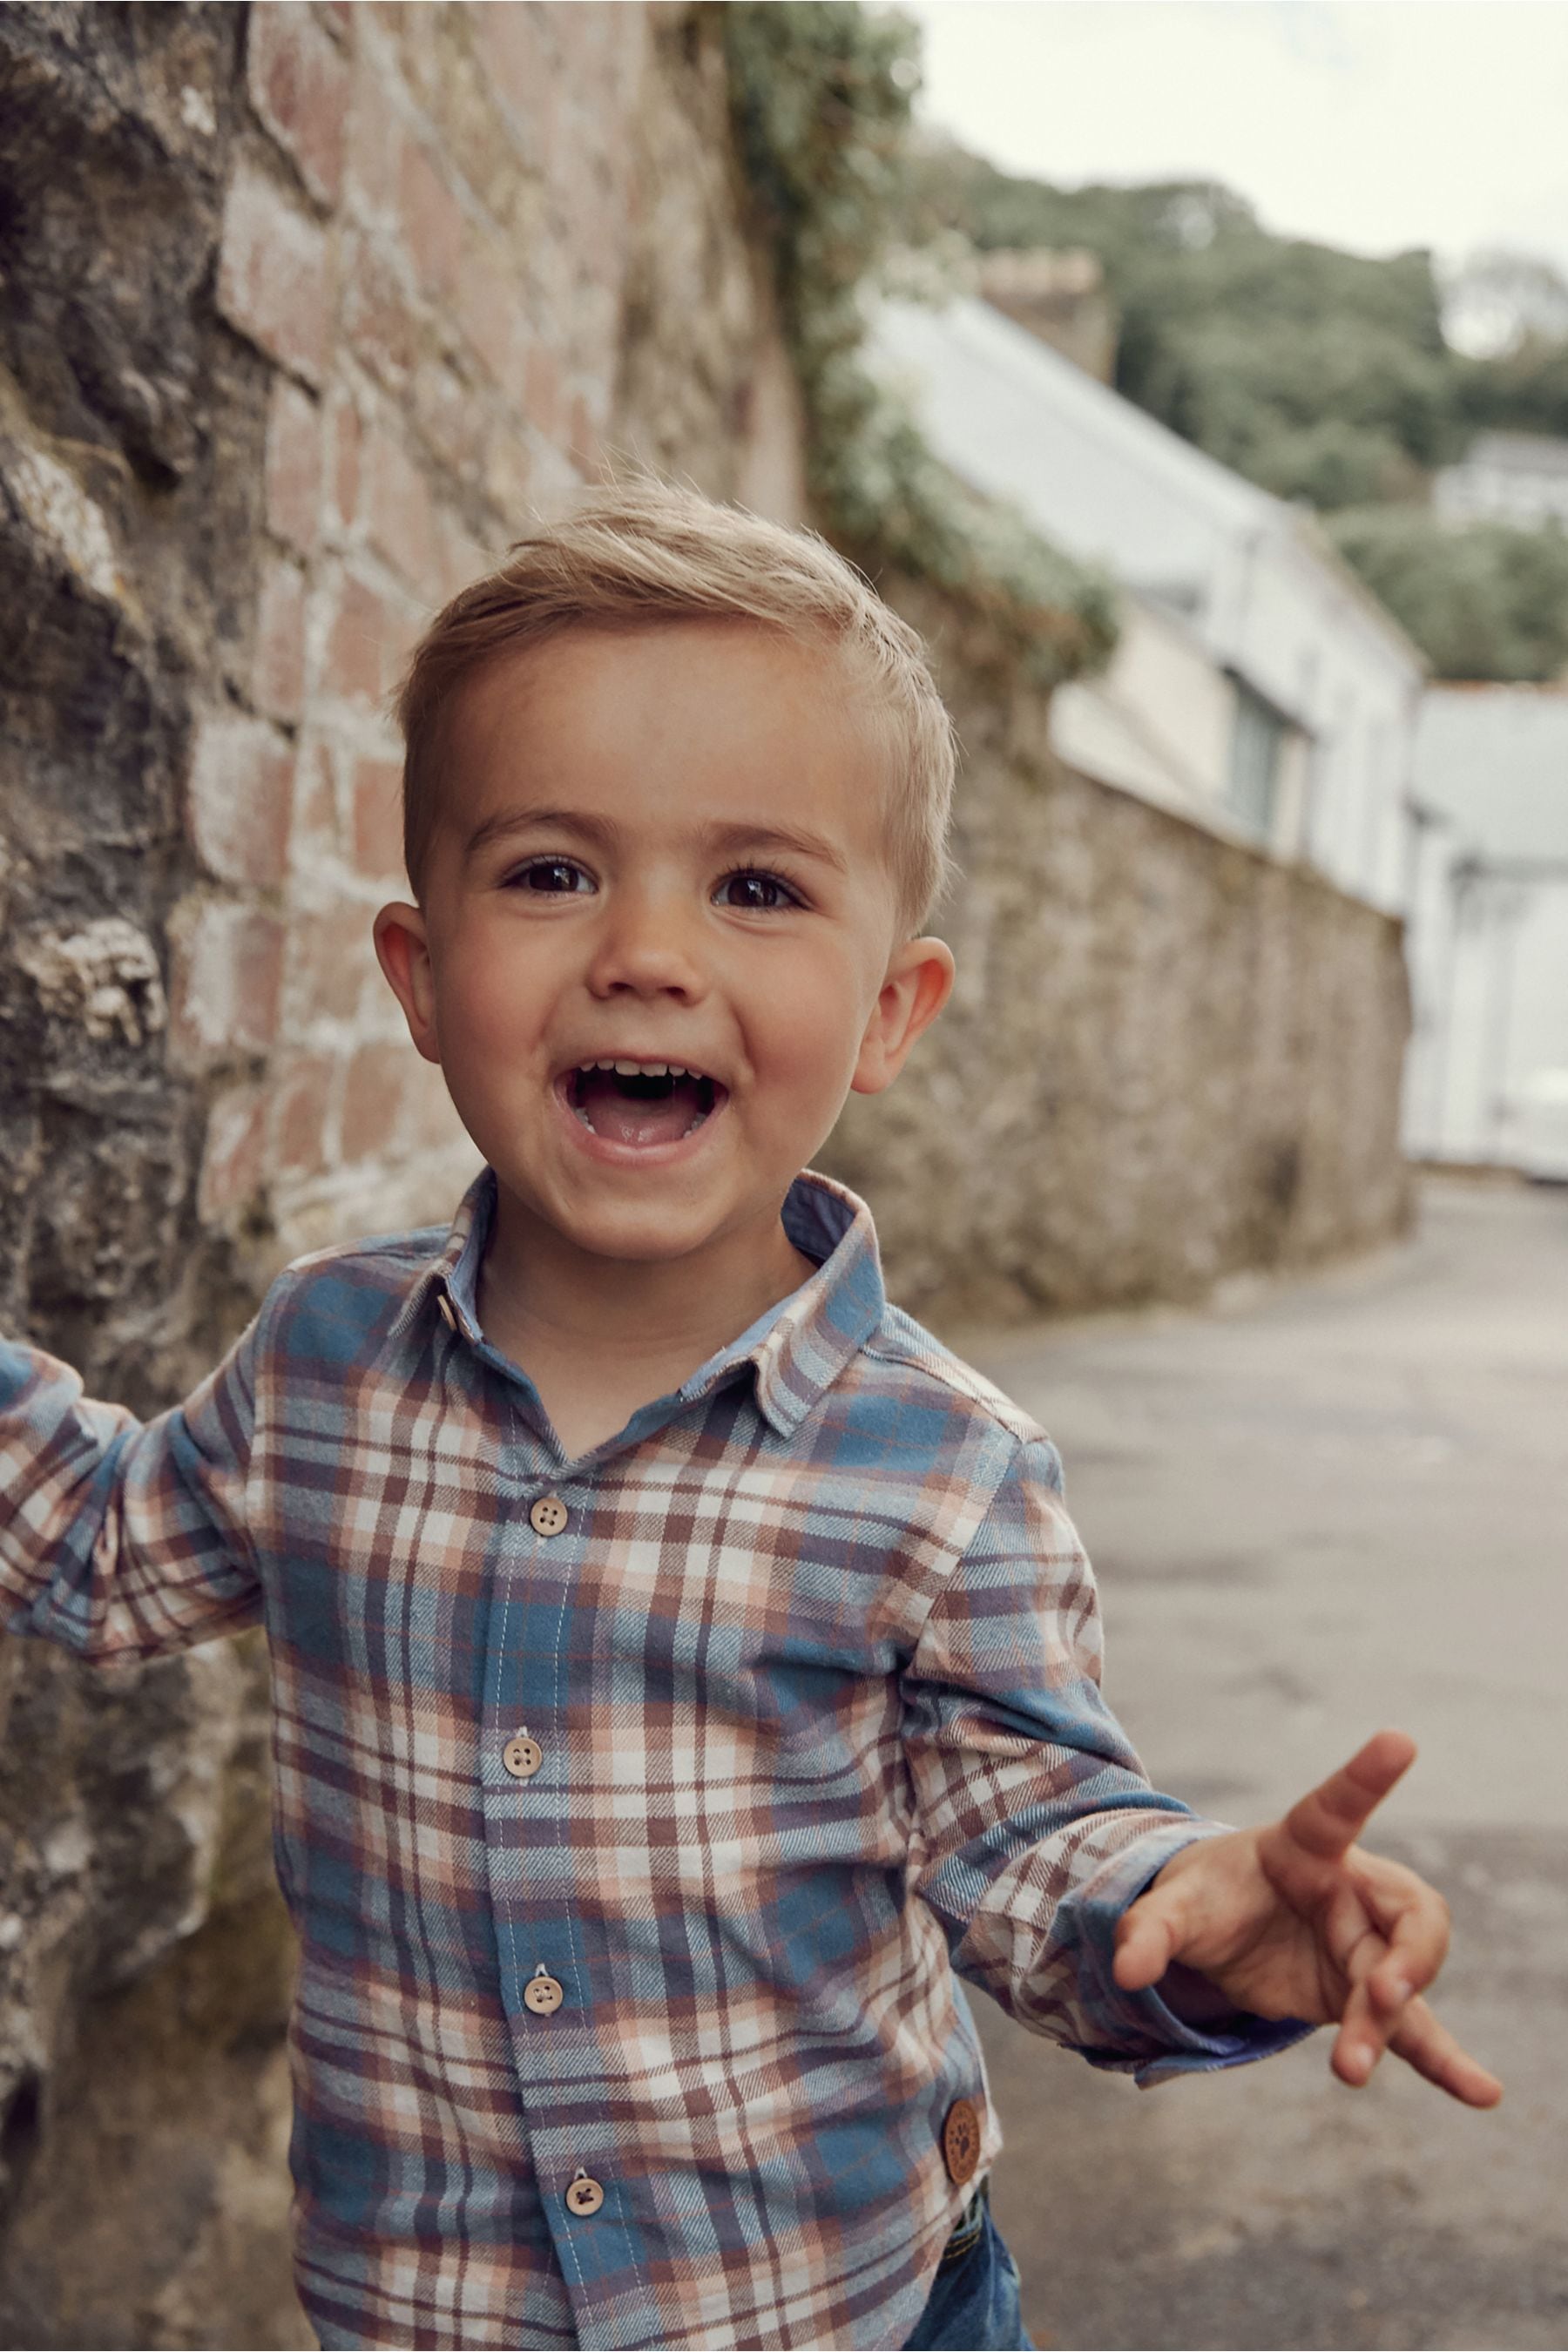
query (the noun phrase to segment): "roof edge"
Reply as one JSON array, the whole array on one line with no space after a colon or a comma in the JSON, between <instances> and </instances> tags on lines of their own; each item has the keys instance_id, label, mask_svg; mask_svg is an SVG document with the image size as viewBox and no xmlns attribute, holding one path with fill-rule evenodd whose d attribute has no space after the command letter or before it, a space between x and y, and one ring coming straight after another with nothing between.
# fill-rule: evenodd
<instances>
[{"instance_id":1,"label":"roof edge","mask_svg":"<svg viewBox=\"0 0 1568 2352\"><path fill-rule=\"evenodd\" d=\"M1288 519L1289 526L1310 553L1318 559L1362 612L1415 667L1425 686L1429 687L1435 674L1433 663L1391 612L1358 575L1332 542L1314 509L1280 501L1282 512Z\"/></svg>"}]
</instances>

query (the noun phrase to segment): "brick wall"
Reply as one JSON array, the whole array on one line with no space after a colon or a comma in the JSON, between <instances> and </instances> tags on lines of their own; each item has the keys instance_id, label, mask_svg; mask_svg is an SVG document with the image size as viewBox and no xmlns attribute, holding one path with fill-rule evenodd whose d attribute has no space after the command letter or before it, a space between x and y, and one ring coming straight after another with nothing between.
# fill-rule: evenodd
<instances>
[{"instance_id":1,"label":"brick wall","mask_svg":"<svg viewBox=\"0 0 1568 2352\"><path fill-rule=\"evenodd\" d=\"M213 758L193 763L190 817L212 886L190 916L174 995L225 1008L190 1040L206 1057L244 1064L265 1027L266 1070L234 1076L213 1102L202 1196L208 1214L237 1219L265 1195L275 1255L405 1214L404 1171L417 1165L420 1206L447 1203L470 1165L436 1073L408 1049L370 947L370 918L385 897L403 894L396 814L396 740L385 705L407 646L434 609L505 545L533 501L555 499L595 468L613 396L629 194L626 128L645 69L648 26L641 8L312 8L266 5L251 10L246 81L254 119L226 194L218 275L219 308L273 365L265 459L267 538L245 716L221 709L208 722Z\"/></svg>"},{"instance_id":2,"label":"brick wall","mask_svg":"<svg viewBox=\"0 0 1568 2352\"><path fill-rule=\"evenodd\" d=\"M252 7L245 72L250 114L225 203L216 289L221 312L271 365L265 454L265 538L245 689L205 714L190 772L189 823L206 882L176 917L174 1037L191 1066L226 1075L212 1103L200 1192L204 1217L259 1233L268 1260L358 1231L446 1216L474 1163L435 1070L414 1055L371 950L371 917L385 898L404 894L397 822L397 740L385 702L410 643L437 605L502 551L534 506L548 507L609 462L672 462L712 488L785 509L800 503L798 425L763 279L742 231L716 22L686 6L297 6Z\"/></svg>"}]
</instances>

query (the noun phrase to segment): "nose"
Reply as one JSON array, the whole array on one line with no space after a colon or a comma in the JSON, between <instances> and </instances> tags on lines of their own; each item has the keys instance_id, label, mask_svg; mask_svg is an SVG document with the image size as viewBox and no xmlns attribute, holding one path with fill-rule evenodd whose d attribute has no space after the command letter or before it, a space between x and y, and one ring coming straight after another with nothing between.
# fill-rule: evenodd
<instances>
[{"instance_id":1,"label":"nose","mask_svg":"<svg viewBox=\"0 0 1568 2352\"><path fill-rule=\"evenodd\" d=\"M605 999L622 992L650 998L669 994L685 1003L697 1003L708 991L693 917L685 909L675 892L622 888L614 893L606 908L586 976L591 993Z\"/></svg>"}]
</instances>

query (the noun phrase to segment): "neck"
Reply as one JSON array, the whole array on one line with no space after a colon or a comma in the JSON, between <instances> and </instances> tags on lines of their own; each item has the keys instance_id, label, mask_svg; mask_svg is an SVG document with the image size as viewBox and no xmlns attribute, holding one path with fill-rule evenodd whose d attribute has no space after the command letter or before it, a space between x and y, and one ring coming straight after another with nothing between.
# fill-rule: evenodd
<instances>
[{"instance_id":1,"label":"neck","mask_svg":"<svg viewBox=\"0 0 1568 2352\"><path fill-rule=\"evenodd\" d=\"M762 1217L708 1244L700 1254L664 1261L608 1258L581 1250L499 1188L495 1219L480 1273L479 1319L488 1338L529 1369L538 1359L613 1360L620 1366L679 1367L682 1379L816 1272L816 1265L792 1245L779 1218L780 1201Z\"/></svg>"}]
</instances>

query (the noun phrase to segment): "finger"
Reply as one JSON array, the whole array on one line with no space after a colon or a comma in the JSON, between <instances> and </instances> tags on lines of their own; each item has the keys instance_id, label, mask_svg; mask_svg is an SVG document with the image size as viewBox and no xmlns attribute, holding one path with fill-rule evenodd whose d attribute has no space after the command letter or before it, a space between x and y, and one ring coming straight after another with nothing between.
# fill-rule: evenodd
<instances>
[{"instance_id":1,"label":"finger","mask_svg":"<svg viewBox=\"0 0 1568 2352\"><path fill-rule=\"evenodd\" d=\"M1500 2080L1466 2052L1453 2034L1440 2023L1426 2002L1418 1998L1410 2002L1398 2029L1392 2036L1388 2046L1420 2074L1460 2102L1482 2109L1497 2105L1504 2093Z\"/></svg>"},{"instance_id":2,"label":"finger","mask_svg":"<svg viewBox=\"0 0 1568 2352\"><path fill-rule=\"evenodd\" d=\"M1440 1894L1405 1866L1352 1847L1331 1879L1332 1894L1322 1916L1325 1945L1336 1964L1354 1982L1369 1979L1372 1997L1381 2010L1395 2009L1433 1980L1447 1957L1450 1932L1449 1908Z\"/></svg>"},{"instance_id":3,"label":"finger","mask_svg":"<svg viewBox=\"0 0 1568 2352\"><path fill-rule=\"evenodd\" d=\"M1390 1944L1349 1871L1337 1872L1328 1904L1321 1916L1321 1937L1328 1957L1348 1984L1358 1984L1368 1979L1386 1955Z\"/></svg>"},{"instance_id":4,"label":"finger","mask_svg":"<svg viewBox=\"0 0 1568 2352\"><path fill-rule=\"evenodd\" d=\"M1447 1954L1450 1937L1450 1916L1447 1905L1436 1889L1399 1865L1357 1856L1355 1876L1361 1897L1387 1947L1368 1981L1374 2004L1385 2013L1394 2012L1435 1980Z\"/></svg>"},{"instance_id":5,"label":"finger","mask_svg":"<svg viewBox=\"0 0 1568 2352\"><path fill-rule=\"evenodd\" d=\"M1416 1748L1407 1734L1385 1730L1374 1736L1342 1767L1300 1801L1279 1825L1288 1838L1318 1860L1335 1860L1346 1853L1369 1817L1414 1760Z\"/></svg>"},{"instance_id":6,"label":"finger","mask_svg":"<svg viewBox=\"0 0 1568 2352\"><path fill-rule=\"evenodd\" d=\"M1387 2045L1393 2021L1380 2019L1374 2011L1365 1983L1353 1986L1347 1998L1331 2058L1333 2072L1351 2087L1360 2087L1369 2080Z\"/></svg>"}]
</instances>

